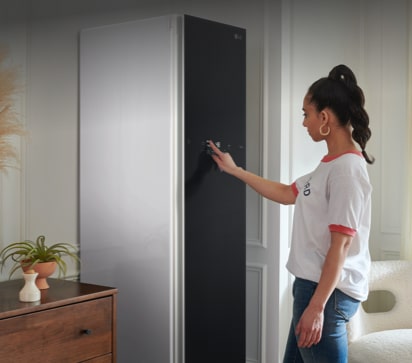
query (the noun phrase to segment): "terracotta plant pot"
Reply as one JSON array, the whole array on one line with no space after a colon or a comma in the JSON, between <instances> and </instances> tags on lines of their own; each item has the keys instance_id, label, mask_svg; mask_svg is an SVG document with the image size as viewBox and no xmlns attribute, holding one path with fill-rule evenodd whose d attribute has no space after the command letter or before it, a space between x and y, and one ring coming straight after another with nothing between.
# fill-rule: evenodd
<instances>
[{"instance_id":1,"label":"terracotta plant pot","mask_svg":"<svg viewBox=\"0 0 412 363\"><path fill-rule=\"evenodd\" d=\"M32 268L36 273L37 271L38 275L36 279L36 286L40 289L48 289L49 287L48 283L47 282L47 278L53 274L56 269L57 264L54 260L49 262L44 262L38 263ZM25 272L30 269L30 266L22 266L23 271Z\"/></svg>"}]
</instances>

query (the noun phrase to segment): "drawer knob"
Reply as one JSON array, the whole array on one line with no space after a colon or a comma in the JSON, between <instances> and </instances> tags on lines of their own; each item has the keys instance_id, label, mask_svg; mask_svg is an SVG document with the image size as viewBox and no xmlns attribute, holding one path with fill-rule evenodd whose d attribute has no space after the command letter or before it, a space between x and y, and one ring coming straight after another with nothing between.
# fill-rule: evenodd
<instances>
[{"instance_id":1,"label":"drawer knob","mask_svg":"<svg viewBox=\"0 0 412 363\"><path fill-rule=\"evenodd\" d=\"M82 334L87 335L91 335L92 334L92 330L90 329L84 329L83 331L82 329Z\"/></svg>"}]
</instances>

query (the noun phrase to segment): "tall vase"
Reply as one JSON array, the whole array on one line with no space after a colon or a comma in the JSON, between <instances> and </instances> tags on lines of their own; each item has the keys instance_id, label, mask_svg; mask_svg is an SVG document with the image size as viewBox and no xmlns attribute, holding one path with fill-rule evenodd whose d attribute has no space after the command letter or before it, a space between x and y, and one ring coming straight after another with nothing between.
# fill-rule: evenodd
<instances>
[{"instance_id":1,"label":"tall vase","mask_svg":"<svg viewBox=\"0 0 412 363\"><path fill-rule=\"evenodd\" d=\"M20 290L19 295L19 300L23 302L35 302L40 300L41 296L41 294L39 288L37 287L35 282L38 275L38 273L23 273L23 275L25 283L24 287Z\"/></svg>"}]
</instances>

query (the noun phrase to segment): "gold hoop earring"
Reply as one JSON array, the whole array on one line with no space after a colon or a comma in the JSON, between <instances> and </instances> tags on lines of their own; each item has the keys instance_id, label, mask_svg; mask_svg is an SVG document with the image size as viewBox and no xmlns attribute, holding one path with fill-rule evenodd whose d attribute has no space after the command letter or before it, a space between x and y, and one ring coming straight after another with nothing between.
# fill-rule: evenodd
<instances>
[{"instance_id":1,"label":"gold hoop earring","mask_svg":"<svg viewBox=\"0 0 412 363\"><path fill-rule=\"evenodd\" d=\"M331 131L329 126L327 126L328 128L327 132L323 132L322 128L323 128L324 125L322 125L321 127L320 125L319 131L320 135L324 136L328 136L330 134L330 130Z\"/></svg>"}]
</instances>

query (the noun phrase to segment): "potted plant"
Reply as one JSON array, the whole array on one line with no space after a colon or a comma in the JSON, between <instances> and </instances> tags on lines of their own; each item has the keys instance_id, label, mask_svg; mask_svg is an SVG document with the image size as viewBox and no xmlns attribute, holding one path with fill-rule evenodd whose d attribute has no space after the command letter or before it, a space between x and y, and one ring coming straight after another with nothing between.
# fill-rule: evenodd
<instances>
[{"instance_id":1,"label":"potted plant","mask_svg":"<svg viewBox=\"0 0 412 363\"><path fill-rule=\"evenodd\" d=\"M47 283L46 278L52 274L57 266L59 273L59 278L67 273L67 264L63 257L68 257L77 262L80 262L77 249L74 245L65 242L61 243L56 243L47 247L45 243L45 237L42 235L37 238L35 242L28 240L11 243L0 251L1 267L2 270L8 259L14 262L9 274L9 278L21 267L25 271L32 269L38 272L36 283L39 288L44 289L49 287ZM47 272L41 271L45 267Z\"/></svg>"}]
</instances>

